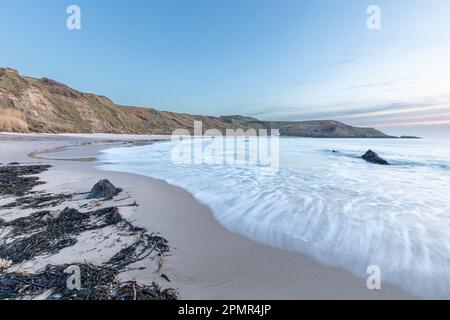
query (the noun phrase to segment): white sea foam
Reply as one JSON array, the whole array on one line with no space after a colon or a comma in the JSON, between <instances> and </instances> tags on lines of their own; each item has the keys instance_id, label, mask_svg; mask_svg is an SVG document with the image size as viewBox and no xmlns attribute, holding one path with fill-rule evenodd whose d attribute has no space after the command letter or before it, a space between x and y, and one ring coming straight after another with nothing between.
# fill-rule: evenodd
<instances>
[{"instance_id":1,"label":"white sea foam","mask_svg":"<svg viewBox=\"0 0 450 320\"><path fill-rule=\"evenodd\" d=\"M343 267L365 278L368 265L378 265L381 269L382 280L392 283L414 294L429 298L450 298L450 145L447 141L382 139L317 139L281 138L280 143L280 170L274 175L263 175L257 165L176 165L170 159L175 142L158 143L153 145L111 149L105 151L101 158L108 163L102 169L137 173L161 179L190 191L197 199L211 208L217 220L228 229L260 242L284 249L301 252L311 256L326 264ZM388 166L369 164L358 157L370 148L379 153L394 165Z\"/></svg>"}]
</instances>

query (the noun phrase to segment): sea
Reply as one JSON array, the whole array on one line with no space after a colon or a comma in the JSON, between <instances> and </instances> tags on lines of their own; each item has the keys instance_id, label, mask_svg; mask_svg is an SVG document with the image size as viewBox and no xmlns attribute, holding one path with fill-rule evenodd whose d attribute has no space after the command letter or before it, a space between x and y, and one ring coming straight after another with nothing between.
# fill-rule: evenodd
<instances>
[{"instance_id":1,"label":"sea","mask_svg":"<svg viewBox=\"0 0 450 320\"><path fill-rule=\"evenodd\" d=\"M344 268L363 278L367 278L373 270L378 270L381 281L395 285L414 295L425 298L450 299L450 141L425 139L336 139L279 137L276 141L260 143L269 155L254 154L252 137L236 142L241 138L207 139L186 139L129 147L120 147L104 150L101 156L101 169L139 174L163 180L188 191L200 202L209 207L217 221L230 231L271 246L307 255L323 264ZM364 161L361 157L370 148L388 161L391 165L379 165Z\"/></svg>"}]
</instances>

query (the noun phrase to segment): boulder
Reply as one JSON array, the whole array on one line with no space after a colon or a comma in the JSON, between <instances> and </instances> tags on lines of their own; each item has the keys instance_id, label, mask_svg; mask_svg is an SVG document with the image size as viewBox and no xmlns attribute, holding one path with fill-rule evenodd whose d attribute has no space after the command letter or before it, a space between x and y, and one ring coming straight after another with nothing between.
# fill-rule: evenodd
<instances>
[{"instance_id":1,"label":"boulder","mask_svg":"<svg viewBox=\"0 0 450 320\"><path fill-rule=\"evenodd\" d=\"M389 165L389 162L382 158L376 153L371 150L369 150L361 157L365 160L371 163L383 165Z\"/></svg>"},{"instance_id":2,"label":"boulder","mask_svg":"<svg viewBox=\"0 0 450 320\"><path fill-rule=\"evenodd\" d=\"M109 200L121 192L121 189L115 187L109 180L105 179L104 179L102 180L101 180L93 187L88 196L88 199L102 199L104 198Z\"/></svg>"}]
</instances>

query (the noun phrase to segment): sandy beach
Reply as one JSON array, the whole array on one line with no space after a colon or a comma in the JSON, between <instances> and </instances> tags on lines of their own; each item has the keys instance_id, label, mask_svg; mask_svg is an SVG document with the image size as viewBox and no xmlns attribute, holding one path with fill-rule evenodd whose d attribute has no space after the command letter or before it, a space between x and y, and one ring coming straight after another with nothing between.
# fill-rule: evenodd
<instances>
[{"instance_id":1,"label":"sandy beach","mask_svg":"<svg viewBox=\"0 0 450 320\"><path fill-rule=\"evenodd\" d=\"M115 185L123 189L125 193L140 206L121 209L121 214L134 224L161 235L169 241L171 252L165 260L162 271L170 278L171 282L165 282L157 273L146 270L134 270L127 273L127 277L141 283L150 283L155 280L163 286L178 289L180 299L413 299L416 298L386 283L382 284L382 290L368 290L365 279L360 278L342 269L325 266L304 255L280 250L254 242L242 236L231 233L221 226L214 218L210 209L195 200L190 193L159 180L143 176L125 173L101 171L95 167L100 163L94 160L101 149L108 148L133 141L162 139L160 137L115 135L21 135L1 134L0 139L0 161L3 165L13 162L24 164L48 164L54 166L49 170L39 175L46 183L35 188L51 192L88 192L93 185L101 179L107 178ZM53 152L38 153L38 151L53 149Z\"/></svg>"}]
</instances>

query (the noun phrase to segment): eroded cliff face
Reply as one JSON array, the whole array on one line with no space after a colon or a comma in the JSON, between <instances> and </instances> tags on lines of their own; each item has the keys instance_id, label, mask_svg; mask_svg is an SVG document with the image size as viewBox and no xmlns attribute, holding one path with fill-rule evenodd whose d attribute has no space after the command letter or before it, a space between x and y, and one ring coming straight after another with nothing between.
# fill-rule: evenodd
<instances>
[{"instance_id":1,"label":"eroded cliff face","mask_svg":"<svg viewBox=\"0 0 450 320\"><path fill-rule=\"evenodd\" d=\"M10 131L26 131L59 133L63 132L86 133L125 133L148 134L170 134L174 130L179 128L192 129L194 120L202 120L204 129L215 128L223 131L226 125L216 117L195 116L159 111L154 109L118 106L106 97L80 92L58 82L44 78L38 79L21 76L16 70L2 68L0 72L0 119L3 118L3 122L7 122L12 114L26 122L28 128L11 123Z\"/></svg>"}]
</instances>

